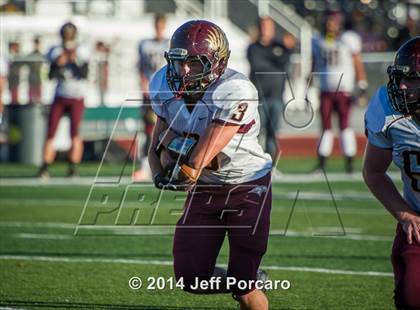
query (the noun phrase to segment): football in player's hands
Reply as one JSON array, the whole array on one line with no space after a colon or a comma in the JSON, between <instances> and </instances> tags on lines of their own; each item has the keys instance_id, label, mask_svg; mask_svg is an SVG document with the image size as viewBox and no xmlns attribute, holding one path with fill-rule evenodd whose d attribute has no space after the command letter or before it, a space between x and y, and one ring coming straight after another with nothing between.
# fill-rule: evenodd
<instances>
[{"instance_id":1,"label":"football in player's hands","mask_svg":"<svg viewBox=\"0 0 420 310\"><path fill-rule=\"evenodd\" d=\"M173 170L176 164L177 159L173 157L171 153L165 148L164 147L160 154L160 162L163 169L164 175L168 177L172 177L171 176L170 174L174 171Z\"/></svg>"},{"instance_id":2,"label":"football in player's hands","mask_svg":"<svg viewBox=\"0 0 420 310\"><path fill-rule=\"evenodd\" d=\"M185 178L179 176L179 172L180 166L177 162L177 158L173 158L175 157L165 147L160 154L160 158L161 166L163 167L163 171L155 176L153 181L158 188L162 189L164 188L168 190L179 191L186 191L190 185Z\"/></svg>"}]
</instances>

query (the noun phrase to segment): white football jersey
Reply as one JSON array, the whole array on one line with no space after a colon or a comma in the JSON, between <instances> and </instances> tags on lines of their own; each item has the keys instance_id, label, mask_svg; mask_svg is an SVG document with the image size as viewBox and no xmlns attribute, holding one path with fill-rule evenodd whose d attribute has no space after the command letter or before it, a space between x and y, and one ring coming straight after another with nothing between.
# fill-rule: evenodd
<instances>
[{"instance_id":1,"label":"white football jersey","mask_svg":"<svg viewBox=\"0 0 420 310\"><path fill-rule=\"evenodd\" d=\"M335 40L331 41L327 41L325 38L317 37L313 39L312 47L314 66L315 64L314 71L319 74L321 90L330 92L341 91L350 93L354 90L355 84L355 68L353 60L353 55L361 52L362 47L362 43L359 35L351 31L347 31Z\"/></svg>"},{"instance_id":2,"label":"white football jersey","mask_svg":"<svg viewBox=\"0 0 420 310\"><path fill-rule=\"evenodd\" d=\"M82 98L86 95L88 84L87 79L79 79L75 71L75 67L70 64L64 65L64 79L57 80L57 83L55 95L56 97L73 98L77 99ZM78 46L76 50L77 63L89 63L89 51L86 47ZM49 62L54 62L57 58L57 57L63 53L63 47L60 45L54 46L47 52L47 58Z\"/></svg>"},{"instance_id":3,"label":"white football jersey","mask_svg":"<svg viewBox=\"0 0 420 310\"><path fill-rule=\"evenodd\" d=\"M187 108L183 99L176 99L169 88L166 78L166 65L153 76L149 86L153 111L169 125L171 129L181 135L190 134L197 137L202 136L209 125L213 122L224 122L241 125L239 131L217 156L211 168L203 170L199 180L208 184L239 184L258 179L271 172L272 162L270 155L264 152L258 141L258 136L260 128L260 120L258 112L258 95L256 89L246 76L232 69L227 69L224 74L207 89L202 98L196 104L191 112Z\"/></svg>"},{"instance_id":4,"label":"white football jersey","mask_svg":"<svg viewBox=\"0 0 420 310\"><path fill-rule=\"evenodd\" d=\"M393 162L399 167L404 185L404 196L412 208L420 213L420 125L411 116L405 117L394 110L391 106L386 87L382 86L378 90L370 102L365 115L365 124L368 137L369 143L378 147L386 149L392 149Z\"/></svg>"}]
</instances>

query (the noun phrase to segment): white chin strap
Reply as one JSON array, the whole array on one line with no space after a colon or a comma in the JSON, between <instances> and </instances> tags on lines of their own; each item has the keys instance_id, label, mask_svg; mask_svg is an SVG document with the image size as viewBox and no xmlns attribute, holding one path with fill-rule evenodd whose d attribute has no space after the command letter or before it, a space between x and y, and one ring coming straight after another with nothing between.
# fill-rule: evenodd
<instances>
[{"instance_id":1,"label":"white chin strap","mask_svg":"<svg viewBox=\"0 0 420 310\"><path fill-rule=\"evenodd\" d=\"M347 128L343 130L342 129L340 138L341 140L341 144L342 152L343 152L345 156L350 157L356 156L357 148L355 134L352 128Z\"/></svg>"},{"instance_id":2,"label":"white chin strap","mask_svg":"<svg viewBox=\"0 0 420 310\"><path fill-rule=\"evenodd\" d=\"M334 135L332 130L325 130L322 135L318 148L318 154L321 156L325 157L329 157L331 154L333 146L334 139Z\"/></svg>"}]
</instances>

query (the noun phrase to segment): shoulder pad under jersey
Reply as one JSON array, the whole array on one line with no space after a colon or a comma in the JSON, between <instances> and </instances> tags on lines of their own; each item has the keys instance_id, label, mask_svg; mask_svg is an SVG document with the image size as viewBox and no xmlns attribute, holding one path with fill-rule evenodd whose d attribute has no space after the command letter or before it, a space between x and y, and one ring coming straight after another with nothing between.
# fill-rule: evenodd
<instances>
[{"instance_id":1,"label":"shoulder pad under jersey","mask_svg":"<svg viewBox=\"0 0 420 310\"><path fill-rule=\"evenodd\" d=\"M230 69L228 69L219 81L218 81L207 90L206 95L211 97L212 102L217 108L222 109L231 109L235 108L238 103L242 102L246 102L249 104L253 104L258 105L258 93L255 87L249 79L243 74Z\"/></svg>"},{"instance_id":2,"label":"shoulder pad under jersey","mask_svg":"<svg viewBox=\"0 0 420 310\"><path fill-rule=\"evenodd\" d=\"M369 103L367 110L365 114L365 121L367 129L375 133L386 131L387 127L395 120L401 116L401 114L395 111L391 106L388 95L387 91L386 86L381 86L374 95Z\"/></svg>"}]
</instances>

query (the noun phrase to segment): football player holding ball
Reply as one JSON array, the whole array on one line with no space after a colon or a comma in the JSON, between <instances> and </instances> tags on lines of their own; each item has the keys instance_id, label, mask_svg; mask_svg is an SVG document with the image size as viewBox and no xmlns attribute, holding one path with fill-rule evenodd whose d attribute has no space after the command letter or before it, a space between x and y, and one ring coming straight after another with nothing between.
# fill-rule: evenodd
<instances>
[{"instance_id":1,"label":"football player holding ball","mask_svg":"<svg viewBox=\"0 0 420 310\"><path fill-rule=\"evenodd\" d=\"M267 248L271 206L271 157L264 152L257 139L260 127L257 90L245 75L227 67L230 52L227 37L220 27L208 21L194 20L185 23L176 30L171 39L169 51L165 53L167 64L152 77L149 88L152 107L158 118L153 133L152 143L149 152L149 161L155 185L162 190L182 190L188 192L183 214L177 224L173 243L174 271L177 279L183 278L185 286L184 290L193 293L232 293L243 309L268 309L268 302L264 293L255 287L242 288L233 286L229 291L222 287L218 290L196 290L193 285L197 280L209 280L212 276L224 273L214 265L226 235L228 236L230 249L228 267L225 276L251 282L256 279L261 259Z\"/></svg>"}]
</instances>

